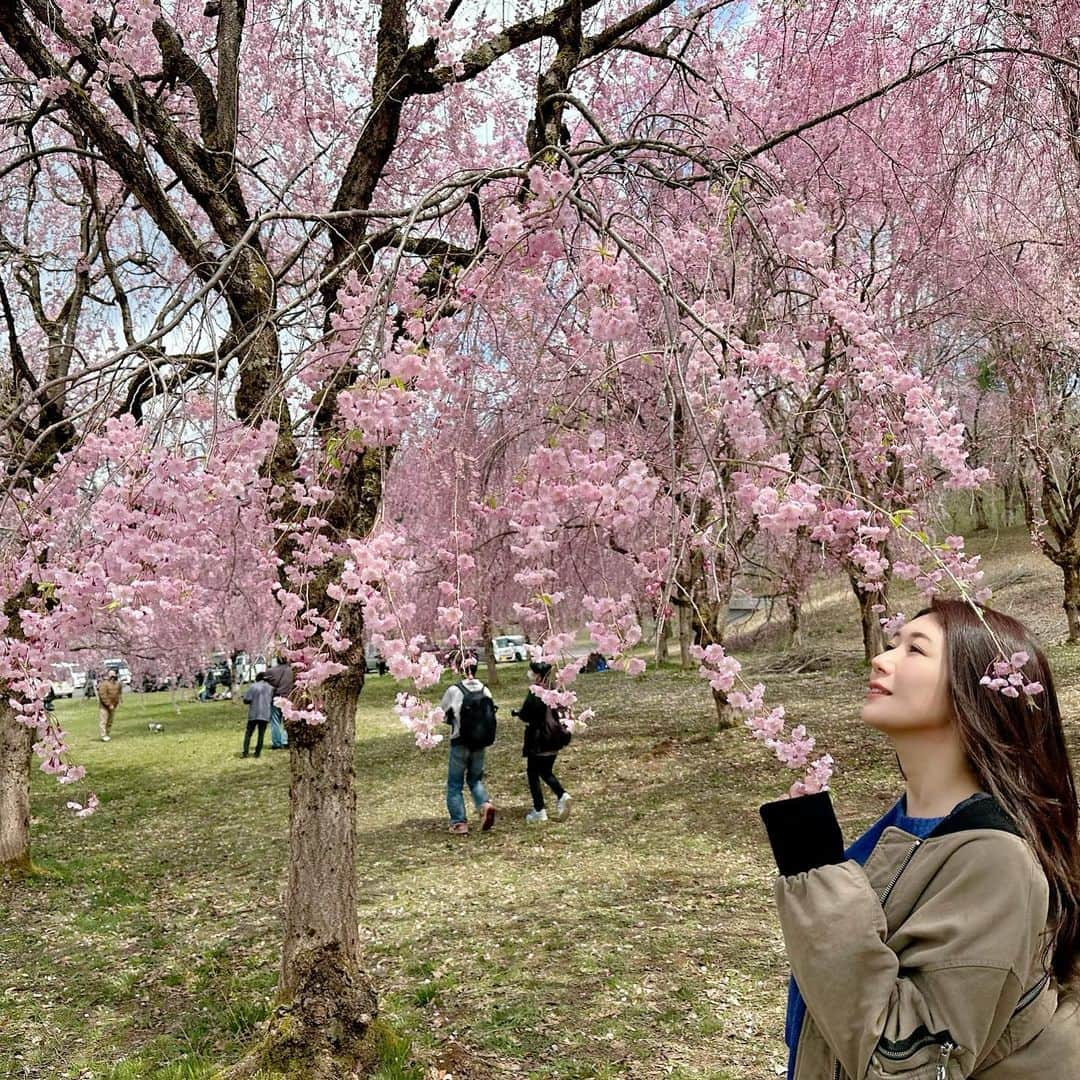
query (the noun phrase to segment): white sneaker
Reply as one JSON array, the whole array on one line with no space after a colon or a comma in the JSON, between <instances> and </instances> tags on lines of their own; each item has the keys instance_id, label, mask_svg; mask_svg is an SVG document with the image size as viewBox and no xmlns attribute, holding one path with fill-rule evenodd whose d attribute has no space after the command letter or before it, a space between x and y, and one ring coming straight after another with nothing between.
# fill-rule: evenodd
<instances>
[{"instance_id":1,"label":"white sneaker","mask_svg":"<svg viewBox=\"0 0 1080 1080\"><path fill-rule=\"evenodd\" d=\"M548 821L546 809L540 810L530 810L525 816L525 823L534 824Z\"/></svg>"},{"instance_id":2,"label":"white sneaker","mask_svg":"<svg viewBox=\"0 0 1080 1080\"><path fill-rule=\"evenodd\" d=\"M556 807L556 815L558 819L562 820L569 816L571 805L571 797L569 793L565 793L558 799Z\"/></svg>"},{"instance_id":3,"label":"white sneaker","mask_svg":"<svg viewBox=\"0 0 1080 1080\"><path fill-rule=\"evenodd\" d=\"M100 741L104 742L108 742L112 740L111 739L110 736L106 735L102 736Z\"/></svg>"}]
</instances>

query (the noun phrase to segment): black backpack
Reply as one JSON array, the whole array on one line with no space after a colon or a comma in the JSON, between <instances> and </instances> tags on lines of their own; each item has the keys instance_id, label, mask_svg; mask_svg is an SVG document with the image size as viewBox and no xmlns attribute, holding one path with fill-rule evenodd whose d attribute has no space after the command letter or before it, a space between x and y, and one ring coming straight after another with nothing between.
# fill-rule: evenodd
<instances>
[{"instance_id":1,"label":"black backpack","mask_svg":"<svg viewBox=\"0 0 1080 1080\"><path fill-rule=\"evenodd\" d=\"M546 705L543 727L541 733L541 743L544 750L548 752L558 752L570 743L573 734L563 723L563 709L556 710Z\"/></svg>"},{"instance_id":2,"label":"black backpack","mask_svg":"<svg viewBox=\"0 0 1080 1080\"><path fill-rule=\"evenodd\" d=\"M481 749L493 744L496 736L496 707L494 701L484 690L470 691L462 683L457 684L463 695L460 711L459 742L471 750Z\"/></svg>"}]
</instances>

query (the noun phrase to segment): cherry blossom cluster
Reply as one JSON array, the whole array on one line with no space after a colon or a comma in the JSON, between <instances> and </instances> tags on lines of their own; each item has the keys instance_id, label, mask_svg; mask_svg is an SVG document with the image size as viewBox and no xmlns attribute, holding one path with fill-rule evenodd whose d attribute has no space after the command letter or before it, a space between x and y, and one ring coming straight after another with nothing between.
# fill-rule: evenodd
<instances>
[{"instance_id":1,"label":"cherry blossom cluster","mask_svg":"<svg viewBox=\"0 0 1080 1080\"><path fill-rule=\"evenodd\" d=\"M21 500L15 526L5 533L4 565L12 594L26 597L0 643L0 676L9 688L9 705L18 718L38 730L35 748L43 770L70 784L82 779L86 771L64 759L69 751L65 734L42 705L49 689L50 665L61 659L123 652L130 657L136 679L146 670L179 674L203 666L214 649L260 651L273 636L278 614L271 595L277 567L269 552L272 535L265 501L266 483L258 479L259 466L277 434L271 424L258 429L217 421L213 449L198 453L160 440L127 417L108 421L99 434L91 434L31 491L12 494L8 509ZM189 432L215 413L193 399L188 420Z\"/></svg>"},{"instance_id":2,"label":"cherry blossom cluster","mask_svg":"<svg viewBox=\"0 0 1080 1080\"><path fill-rule=\"evenodd\" d=\"M1035 697L1042 693L1045 687L1039 682L1028 678L1023 669L1030 659L1029 654L1023 650L1011 654L1008 658L1002 657L988 666L987 671L980 679L980 684L1007 697L1016 698L1023 694L1029 697Z\"/></svg>"},{"instance_id":3,"label":"cherry blossom cluster","mask_svg":"<svg viewBox=\"0 0 1080 1080\"><path fill-rule=\"evenodd\" d=\"M705 647L691 646L691 655L700 662L699 673L716 693L725 694L728 704L745 715L744 722L754 739L763 743L783 765L792 770L804 770L803 776L791 784L788 793L792 798L825 790L833 773L834 760L828 753L811 760L816 742L802 723L785 732L785 711L782 705L767 710L764 704L765 686L759 682L747 691L735 688L742 669L742 664L717 643Z\"/></svg>"}]
</instances>

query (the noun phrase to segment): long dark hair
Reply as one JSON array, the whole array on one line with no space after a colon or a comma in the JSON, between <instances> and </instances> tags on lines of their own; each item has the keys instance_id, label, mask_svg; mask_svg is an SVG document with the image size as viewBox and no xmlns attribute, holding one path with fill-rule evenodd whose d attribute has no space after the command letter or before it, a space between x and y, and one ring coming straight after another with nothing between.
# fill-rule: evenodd
<instances>
[{"instance_id":1,"label":"long dark hair","mask_svg":"<svg viewBox=\"0 0 1080 1080\"><path fill-rule=\"evenodd\" d=\"M1031 845L1050 885L1050 948L1055 975L1063 982L1073 973L1080 944L1080 838L1076 787L1051 671L1039 643L1021 622L994 610L959 600L935 599L923 613L936 616L944 632L951 702L963 749L984 790L995 798ZM1020 652L1029 656L1021 671L1027 682L1039 682L1043 688L1038 695L1010 697L979 683L995 662Z\"/></svg>"}]
</instances>

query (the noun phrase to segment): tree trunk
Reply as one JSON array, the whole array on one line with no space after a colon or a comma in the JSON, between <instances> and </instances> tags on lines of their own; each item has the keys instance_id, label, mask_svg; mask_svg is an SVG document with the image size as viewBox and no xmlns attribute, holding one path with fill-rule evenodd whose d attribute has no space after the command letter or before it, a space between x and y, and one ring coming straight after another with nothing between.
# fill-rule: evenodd
<instances>
[{"instance_id":1,"label":"tree trunk","mask_svg":"<svg viewBox=\"0 0 1080 1080\"><path fill-rule=\"evenodd\" d=\"M30 821L30 763L34 738L34 729L18 721L5 699L0 704L0 874L24 874L31 868L29 827Z\"/></svg>"},{"instance_id":2,"label":"tree trunk","mask_svg":"<svg viewBox=\"0 0 1080 1080\"><path fill-rule=\"evenodd\" d=\"M1003 524L1007 527L1012 525L1023 517L1022 497L1017 483L1014 477L1009 477L1002 483L1003 507Z\"/></svg>"},{"instance_id":3,"label":"tree trunk","mask_svg":"<svg viewBox=\"0 0 1080 1080\"><path fill-rule=\"evenodd\" d=\"M788 592L785 597L788 617L789 647L794 651L801 651L804 646L803 622L801 618L801 599L797 592Z\"/></svg>"},{"instance_id":4,"label":"tree trunk","mask_svg":"<svg viewBox=\"0 0 1080 1080\"><path fill-rule=\"evenodd\" d=\"M986 505L986 498L982 489L976 489L973 496L973 506L975 518L974 528L976 532L989 531L990 525Z\"/></svg>"},{"instance_id":5,"label":"tree trunk","mask_svg":"<svg viewBox=\"0 0 1080 1080\"><path fill-rule=\"evenodd\" d=\"M346 673L326 681L322 706L327 718L323 725L288 724L291 763L289 865L285 904L285 934L276 1009L270 1021L267 1036L243 1063L223 1075L230 1078L255 1075L260 1069L320 1080L366 1075L372 1064L371 1039L365 1038L377 1013L377 998L362 969L356 916L355 813L354 763L356 702L363 683L363 667L354 663Z\"/></svg>"},{"instance_id":6,"label":"tree trunk","mask_svg":"<svg viewBox=\"0 0 1080 1080\"><path fill-rule=\"evenodd\" d=\"M737 713L728 701L727 695L724 691L711 690L717 715L718 730L726 730L735 726L737 719Z\"/></svg>"},{"instance_id":7,"label":"tree trunk","mask_svg":"<svg viewBox=\"0 0 1080 1080\"><path fill-rule=\"evenodd\" d=\"M726 619L731 593L731 575L718 566L715 578L716 595L710 595L708 583L703 573L698 575L696 580L699 584L695 596L695 603L692 609L694 643L701 647L706 647L712 644L723 645ZM712 690L713 698L717 714L718 728L722 730L732 727L736 720L736 713L729 703L725 692Z\"/></svg>"},{"instance_id":8,"label":"tree trunk","mask_svg":"<svg viewBox=\"0 0 1080 1080\"><path fill-rule=\"evenodd\" d=\"M499 686L499 677L493 645L493 626L490 618L483 618L481 629L483 646L486 652L487 685L492 686Z\"/></svg>"},{"instance_id":9,"label":"tree trunk","mask_svg":"<svg viewBox=\"0 0 1080 1080\"><path fill-rule=\"evenodd\" d=\"M669 655L669 643L671 634L670 617L662 617L656 621L655 661L658 666L667 662Z\"/></svg>"},{"instance_id":10,"label":"tree trunk","mask_svg":"<svg viewBox=\"0 0 1080 1080\"><path fill-rule=\"evenodd\" d=\"M688 670L692 667L689 651L692 641L692 621L690 611L686 605L682 604L677 607L679 628L680 665L683 670Z\"/></svg>"},{"instance_id":11,"label":"tree trunk","mask_svg":"<svg viewBox=\"0 0 1080 1080\"><path fill-rule=\"evenodd\" d=\"M1068 632L1067 643L1071 645L1080 645L1080 563L1069 562L1063 565L1062 569L1064 580L1064 601L1063 605L1066 615L1068 626Z\"/></svg>"},{"instance_id":12,"label":"tree trunk","mask_svg":"<svg viewBox=\"0 0 1080 1080\"><path fill-rule=\"evenodd\" d=\"M849 580L859 605L865 658L868 663L885 648L884 636L878 613L872 610L874 606L885 603L885 591L873 592L862 589L855 577L849 574Z\"/></svg>"}]
</instances>

